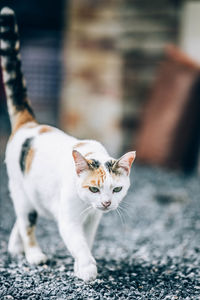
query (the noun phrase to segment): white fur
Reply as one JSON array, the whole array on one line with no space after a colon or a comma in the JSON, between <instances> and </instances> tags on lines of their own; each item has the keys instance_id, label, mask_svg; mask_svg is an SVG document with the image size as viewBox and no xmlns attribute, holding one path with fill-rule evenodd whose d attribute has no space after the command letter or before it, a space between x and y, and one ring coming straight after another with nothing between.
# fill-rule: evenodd
<instances>
[{"instance_id":1,"label":"white fur","mask_svg":"<svg viewBox=\"0 0 200 300\"><path fill-rule=\"evenodd\" d=\"M36 242L35 247L30 247L29 243L30 241L26 231L28 224L27 216L29 212L36 210L41 215L55 218L58 225L60 233L68 249L75 260L74 270L76 276L86 281L95 279L97 275L96 263L91 253L91 249L97 228L102 215L103 206L101 202L111 201L111 205L107 211L112 209L116 209L120 202L126 194L130 184L126 171L122 176L113 178L105 166L106 175L106 179L98 194L93 193L88 189L82 188L82 184L87 172L82 172L79 177L76 172L75 165L72 155L72 151L75 145L80 141L70 136L55 128L50 132L39 134L40 125L33 128L23 128L19 129L7 145L6 156L6 161L9 180L9 186L16 213L17 220L10 237L9 246L9 251L14 254L20 253L24 250L27 260L31 263L40 263L46 261L46 256L44 255ZM106 161L111 159L104 147L100 143L91 140L81 147L77 149L83 156L89 152L93 152L90 158L97 159L103 166ZM21 171L19 162L22 145L27 138L34 137L33 142L34 155L32 164L29 173L25 174ZM113 193L113 188L117 186L123 186L122 191L118 193Z\"/></svg>"}]
</instances>

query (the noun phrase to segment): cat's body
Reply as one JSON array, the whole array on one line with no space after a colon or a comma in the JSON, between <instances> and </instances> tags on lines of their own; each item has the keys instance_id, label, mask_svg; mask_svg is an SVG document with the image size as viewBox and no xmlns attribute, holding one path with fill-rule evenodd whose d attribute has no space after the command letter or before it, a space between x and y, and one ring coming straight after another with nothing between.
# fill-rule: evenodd
<instances>
[{"instance_id":1,"label":"cat's body","mask_svg":"<svg viewBox=\"0 0 200 300\"><path fill-rule=\"evenodd\" d=\"M118 160L111 158L103 146L98 142L91 140L78 140L53 127L38 124L27 98L26 90L21 72L17 31L17 27L14 20L14 13L9 8L4 8L1 13L5 20L6 25L2 26L1 32L5 33L1 46L3 77L7 96L9 113L12 126L12 133L6 149L6 162L9 180L9 189L14 205L17 219L12 231L9 242L9 251L13 254L24 252L29 263L38 264L46 261L46 257L42 252L36 240L34 231L38 214L55 219L58 225L59 231L67 247L75 260L74 270L76 275L83 280L91 280L96 278L97 274L96 263L91 253L91 249L97 227L103 212L115 209L126 194L130 184L129 177L131 165L135 157L135 152L129 152ZM13 40L9 39L13 36Z\"/></svg>"},{"instance_id":2,"label":"cat's body","mask_svg":"<svg viewBox=\"0 0 200 300\"><path fill-rule=\"evenodd\" d=\"M16 133L10 140L7 146L6 153L6 162L9 179L14 181L21 182L24 190L29 196L31 202L42 215L57 218L58 214L57 210L58 206L58 196L63 186L75 196L77 195L76 180L77 175L74 166L74 162L72 158L72 152L75 148L83 155L84 155L92 151L92 158L101 156L106 158L104 160L109 157L102 145L96 141L82 140L81 141L68 135L56 128L49 126L31 123L27 123L19 129ZM28 140L26 153L24 153L24 158L22 151L23 145ZM28 170L27 165L30 154L29 154L31 150L31 160L29 170ZM81 200L81 204L85 205Z\"/></svg>"},{"instance_id":3,"label":"cat's body","mask_svg":"<svg viewBox=\"0 0 200 300\"><path fill-rule=\"evenodd\" d=\"M73 239L73 235L76 235L76 231L83 229L87 243L91 249L97 226L103 213L93 208L89 209L89 205L81 200L77 192L76 179L77 175L75 169L72 157L72 151L77 147L83 155L89 152L93 151L93 157L96 150L96 156L108 157L103 147L98 143L94 141L80 141L72 137L65 134L61 131L52 127L32 123L28 123L21 127L9 141L6 152L6 162L9 180L9 189L15 206L16 214L24 219L35 213L45 217L52 218L57 222L62 236L65 235L64 239ZM36 264L45 262L46 258L41 251L35 250L33 246L34 252L26 257L29 262ZM9 251L14 254L24 250L20 245L20 240L16 242L15 238L10 240L9 247ZM96 267L92 265L93 270L88 278L88 274L76 274L84 280L94 279L96 275ZM22 150L23 146L26 141L30 141L24 154ZM84 253L84 243L77 246L81 248L81 252ZM86 256L90 256L90 251L86 248ZM87 227L92 229L87 234ZM32 240L33 231L29 236ZM31 164L29 168L26 167L30 162ZM31 162L29 160L30 152L31 154ZM26 128L30 126L34 128Z\"/></svg>"}]
</instances>

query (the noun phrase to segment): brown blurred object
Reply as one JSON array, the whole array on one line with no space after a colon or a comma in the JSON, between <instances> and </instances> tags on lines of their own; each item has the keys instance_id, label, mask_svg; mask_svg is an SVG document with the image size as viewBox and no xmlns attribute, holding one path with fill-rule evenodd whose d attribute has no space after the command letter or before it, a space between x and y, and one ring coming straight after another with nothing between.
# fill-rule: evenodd
<instances>
[{"instance_id":1,"label":"brown blurred object","mask_svg":"<svg viewBox=\"0 0 200 300\"><path fill-rule=\"evenodd\" d=\"M121 26L118 15L120 0L113 2L112 0L104 1L82 1L74 0L69 2L69 13L68 26L66 33L64 52L64 58L66 74L63 83L61 101L60 118L61 128L70 134L79 138L89 138L96 139L104 144L113 155L117 155L120 151L122 143L122 134L120 126L123 113L122 108L122 95L121 79L122 59L117 44L121 30Z\"/></svg>"},{"instance_id":2,"label":"brown blurred object","mask_svg":"<svg viewBox=\"0 0 200 300\"><path fill-rule=\"evenodd\" d=\"M161 63L156 81L151 93L150 98L145 107L138 138L137 153L138 162L161 166L185 171L189 171L193 170L196 164L197 160L199 144L200 124L199 120L200 110L200 66L177 48L171 45L166 48L166 57L165 61Z\"/></svg>"},{"instance_id":3,"label":"brown blurred object","mask_svg":"<svg viewBox=\"0 0 200 300\"><path fill-rule=\"evenodd\" d=\"M63 53L64 59L64 77L62 83L60 110L60 127L68 133L79 138L95 138L104 144L112 156L120 155L124 152L135 149L137 142L138 125L140 122L142 109L155 77L155 71L158 65L163 58L163 49L167 43L178 43L179 21L179 8L171 1L166 0L153 2L146 0L122 1L104 0L98 1L88 0L84 1L70 0L67 7L66 16L67 24L65 28Z\"/></svg>"}]
</instances>

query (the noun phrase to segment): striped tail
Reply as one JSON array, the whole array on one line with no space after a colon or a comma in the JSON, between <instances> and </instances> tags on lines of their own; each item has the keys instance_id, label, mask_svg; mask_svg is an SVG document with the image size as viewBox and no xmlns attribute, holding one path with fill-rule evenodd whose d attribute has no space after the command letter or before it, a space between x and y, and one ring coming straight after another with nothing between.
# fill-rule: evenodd
<instances>
[{"instance_id":1,"label":"striped tail","mask_svg":"<svg viewBox=\"0 0 200 300\"><path fill-rule=\"evenodd\" d=\"M26 86L21 69L21 60L19 52L20 48L19 38L18 31L18 27L16 21L14 12L10 8L4 7L1 11L0 16L1 34L0 32L1 46L0 52L1 58L1 64L3 76L3 80L7 97L8 109L9 114L12 127L12 131L16 131L20 127L26 123L31 122L35 122L34 114L30 104L28 100Z\"/></svg>"}]
</instances>

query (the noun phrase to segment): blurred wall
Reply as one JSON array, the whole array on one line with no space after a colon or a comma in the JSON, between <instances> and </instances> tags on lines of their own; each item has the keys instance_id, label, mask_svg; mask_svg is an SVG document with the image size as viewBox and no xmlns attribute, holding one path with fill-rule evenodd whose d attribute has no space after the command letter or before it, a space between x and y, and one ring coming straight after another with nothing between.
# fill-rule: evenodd
<instances>
[{"instance_id":1,"label":"blurred wall","mask_svg":"<svg viewBox=\"0 0 200 300\"><path fill-rule=\"evenodd\" d=\"M181 49L185 51L190 57L194 59L198 62L200 63L200 1L186 1L183 6L182 14L181 16L180 37L180 45Z\"/></svg>"},{"instance_id":2,"label":"blurred wall","mask_svg":"<svg viewBox=\"0 0 200 300\"><path fill-rule=\"evenodd\" d=\"M120 151L122 143L122 133L121 129L122 111L122 58L117 45L119 38L121 29L120 14L119 15L121 1L113 1L109 0L105 1L82 1L76 0L70 1L69 10L69 15L68 30L66 30L66 38L64 52L65 66L67 75L63 83L62 98L60 113L61 124L62 128L70 134L80 138L85 138L96 139L102 142L112 154L116 154Z\"/></svg>"},{"instance_id":3,"label":"blurred wall","mask_svg":"<svg viewBox=\"0 0 200 300\"><path fill-rule=\"evenodd\" d=\"M63 82L61 107L60 114L62 128L71 134L81 138L94 138L102 141L112 154L136 148L138 128L140 124L142 108L147 98L151 85L155 78L155 71L162 59L165 45L170 42L177 43L179 8L174 1L165 0L159 1L136 0L132 1L90 1L92 0L82 1L70 1L68 20L68 26L66 32L64 56L65 61L66 77Z\"/></svg>"},{"instance_id":4,"label":"blurred wall","mask_svg":"<svg viewBox=\"0 0 200 300\"><path fill-rule=\"evenodd\" d=\"M138 130L141 124L144 106L148 100L153 85L156 79L157 70L164 58L164 50L166 45L170 43L177 44L179 33L179 24L181 9L181 1L165 0L155 0L151 1L147 0L127 0L122 2L120 12L123 29L120 40L120 46L123 63L123 101L124 105L123 110L123 134L124 138L123 145L124 150L134 148L137 150Z\"/></svg>"}]
</instances>

